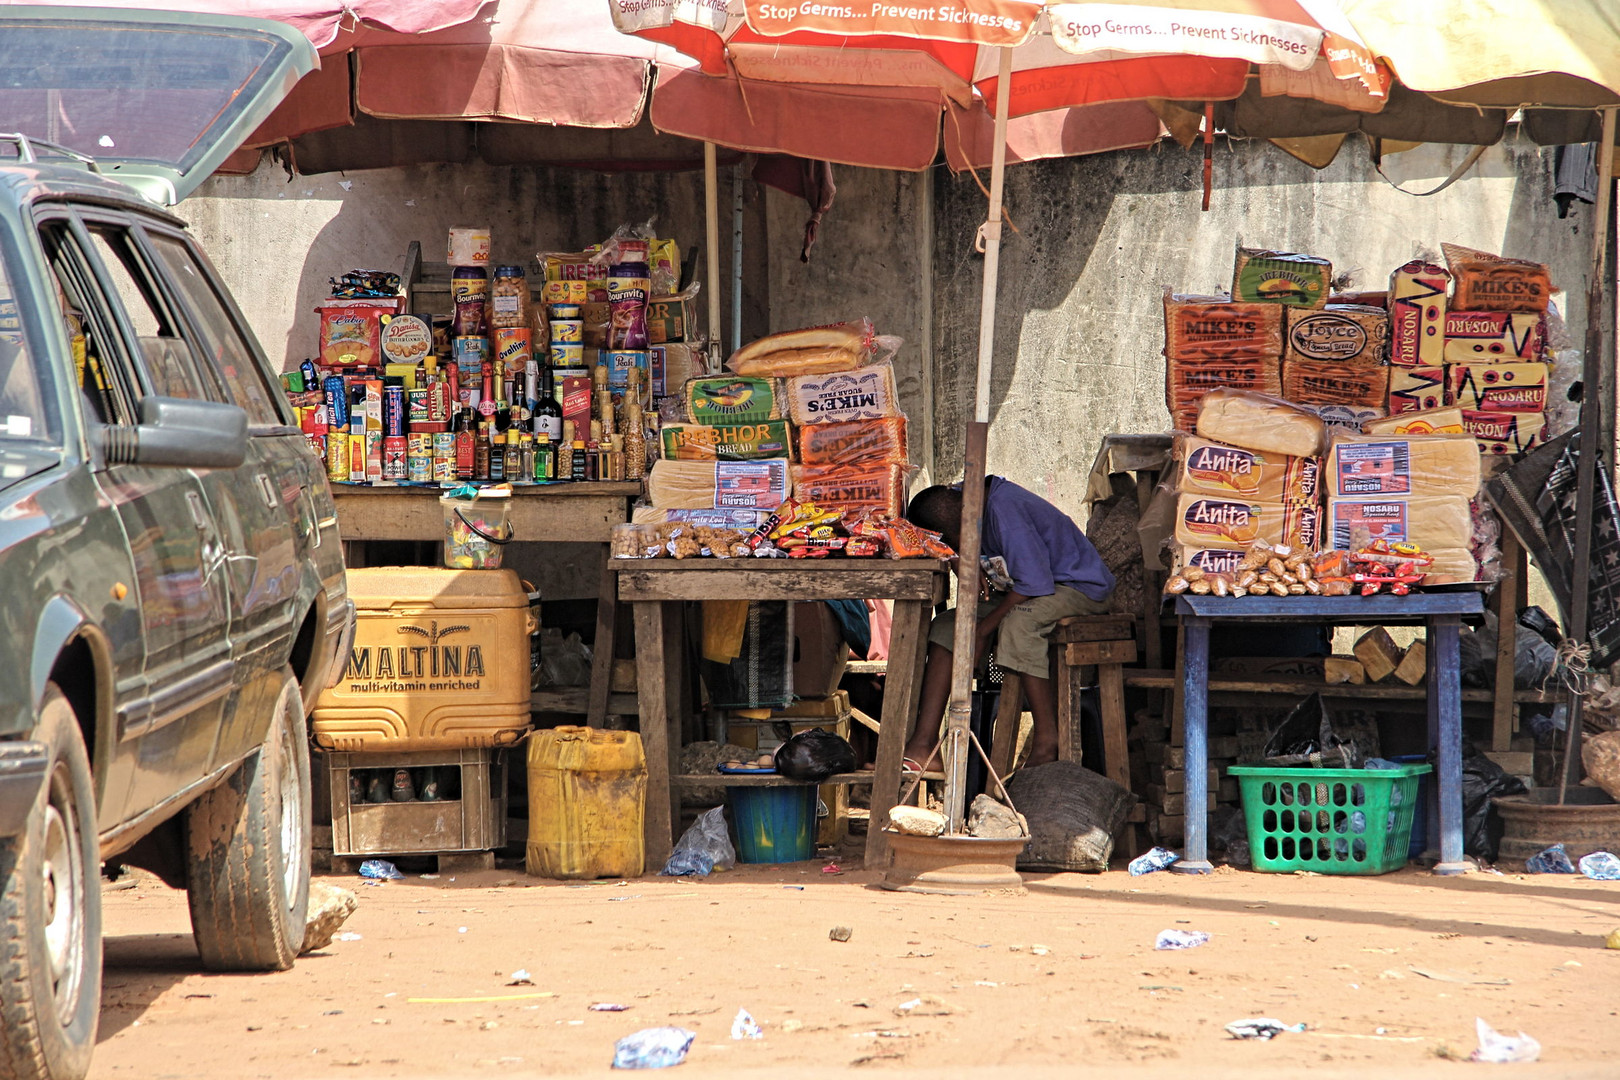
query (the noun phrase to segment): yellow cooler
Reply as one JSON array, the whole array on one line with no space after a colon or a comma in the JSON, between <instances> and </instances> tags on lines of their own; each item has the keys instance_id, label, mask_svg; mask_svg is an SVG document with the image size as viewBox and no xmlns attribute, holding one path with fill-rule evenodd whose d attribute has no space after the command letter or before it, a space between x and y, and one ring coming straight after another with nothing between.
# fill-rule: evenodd
<instances>
[{"instance_id":1,"label":"yellow cooler","mask_svg":"<svg viewBox=\"0 0 1620 1080\"><path fill-rule=\"evenodd\" d=\"M346 752L442 750L510 746L520 738L530 723L530 639L538 623L521 578L512 570L458 570L424 567L385 567L348 570L348 590L358 609L353 646L341 683L321 694L313 712L312 733L318 746Z\"/></svg>"},{"instance_id":2,"label":"yellow cooler","mask_svg":"<svg viewBox=\"0 0 1620 1080\"><path fill-rule=\"evenodd\" d=\"M530 875L558 879L581 879L640 876L644 871L644 813L647 782L645 757L640 734L572 726L539 731L530 738L527 756L529 813L525 869Z\"/></svg>"}]
</instances>

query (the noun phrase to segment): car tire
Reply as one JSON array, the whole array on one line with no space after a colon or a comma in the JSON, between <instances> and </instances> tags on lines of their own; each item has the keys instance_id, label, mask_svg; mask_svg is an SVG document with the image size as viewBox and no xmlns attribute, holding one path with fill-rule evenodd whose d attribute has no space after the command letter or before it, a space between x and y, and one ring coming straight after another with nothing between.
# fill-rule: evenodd
<instances>
[{"instance_id":1,"label":"car tire","mask_svg":"<svg viewBox=\"0 0 1620 1080\"><path fill-rule=\"evenodd\" d=\"M78 1080L88 1073L99 1020L102 966L99 854L93 781L77 716L59 689L49 684L34 738L50 747L50 765L24 835L0 841L0 1031L0 1076L22 1080Z\"/></svg>"},{"instance_id":2,"label":"car tire","mask_svg":"<svg viewBox=\"0 0 1620 1080\"><path fill-rule=\"evenodd\" d=\"M191 805L186 815L188 896L195 940L204 966L213 971L258 971L290 969L300 949L305 934L311 853L311 808L309 756L299 684L288 666L265 743L225 781Z\"/></svg>"}]
</instances>

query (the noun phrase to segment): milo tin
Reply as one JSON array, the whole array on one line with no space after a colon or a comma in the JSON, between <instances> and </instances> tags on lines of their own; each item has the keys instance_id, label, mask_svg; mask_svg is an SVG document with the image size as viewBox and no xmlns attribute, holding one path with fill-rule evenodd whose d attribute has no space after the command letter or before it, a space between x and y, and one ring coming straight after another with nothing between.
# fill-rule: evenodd
<instances>
[{"instance_id":1,"label":"milo tin","mask_svg":"<svg viewBox=\"0 0 1620 1080\"><path fill-rule=\"evenodd\" d=\"M413 483L430 483L433 478L433 434L424 432L412 432L407 437L406 479Z\"/></svg>"}]
</instances>

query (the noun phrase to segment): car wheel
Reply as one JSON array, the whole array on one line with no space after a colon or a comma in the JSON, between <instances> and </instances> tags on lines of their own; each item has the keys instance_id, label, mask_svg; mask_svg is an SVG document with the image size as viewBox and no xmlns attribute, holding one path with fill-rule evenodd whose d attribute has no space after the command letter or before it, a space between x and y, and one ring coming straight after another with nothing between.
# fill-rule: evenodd
<instances>
[{"instance_id":1,"label":"car wheel","mask_svg":"<svg viewBox=\"0 0 1620 1080\"><path fill-rule=\"evenodd\" d=\"M77 1080L88 1073L99 1018L102 964L98 844L93 785L86 751L76 716L59 688L48 685L35 738L51 748L50 766L24 835L0 841L0 1022L0 1076L44 1080Z\"/></svg>"},{"instance_id":2,"label":"car wheel","mask_svg":"<svg viewBox=\"0 0 1620 1080\"><path fill-rule=\"evenodd\" d=\"M291 967L303 941L308 901L311 847L311 805L308 748L299 686L289 666L285 672L266 742L226 780L187 808L188 897L195 940L205 968L218 971L284 970Z\"/></svg>"}]
</instances>

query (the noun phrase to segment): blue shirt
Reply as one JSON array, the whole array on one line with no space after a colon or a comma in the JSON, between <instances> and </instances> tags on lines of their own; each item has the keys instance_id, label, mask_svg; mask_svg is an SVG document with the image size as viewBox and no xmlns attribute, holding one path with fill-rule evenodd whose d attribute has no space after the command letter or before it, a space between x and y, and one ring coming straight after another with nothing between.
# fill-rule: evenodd
<instances>
[{"instance_id":1,"label":"blue shirt","mask_svg":"<svg viewBox=\"0 0 1620 1080\"><path fill-rule=\"evenodd\" d=\"M1115 579L1090 541L1067 515L1047 501L1001 476L988 477L981 531L981 555L1004 557L1015 591L1030 598L1054 594L1057 583L1068 585L1094 601L1105 602L1115 588Z\"/></svg>"}]
</instances>

